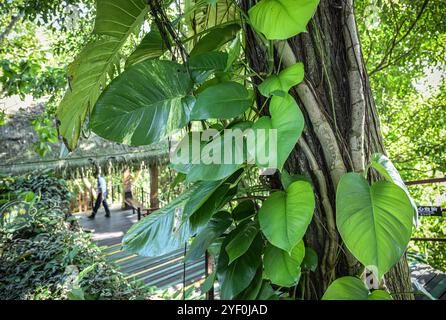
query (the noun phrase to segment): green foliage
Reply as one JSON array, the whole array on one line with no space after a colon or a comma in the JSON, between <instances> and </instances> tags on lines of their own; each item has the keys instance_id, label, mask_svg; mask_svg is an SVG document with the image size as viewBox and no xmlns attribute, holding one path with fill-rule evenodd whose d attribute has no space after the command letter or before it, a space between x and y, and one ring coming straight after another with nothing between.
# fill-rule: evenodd
<instances>
[{"instance_id":1,"label":"green foliage","mask_svg":"<svg viewBox=\"0 0 446 320\"><path fill-rule=\"evenodd\" d=\"M258 215L261 229L263 233L271 244L288 252L290 252L302 239L312 218L315 205L315 201L312 187L307 181L296 181L289 186L287 192L279 191L271 194L269 198L263 203Z\"/></svg>"},{"instance_id":2,"label":"green foliage","mask_svg":"<svg viewBox=\"0 0 446 320\"><path fill-rule=\"evenodd\" d=\"M258 87L260 93L266 97L273 95L283 96L294 86L301 82L304 78L304 68L303 63L297 63L283 70L277 75L273 75L269 77L263 82Z\"/></svg>"},{"instance_id":3,"label":"green foliage","mask_svg":"<svg viewBox=\"0 0 446 320\"><path fill-rule=\"evenodd\" d=\"M264 257L264 270L266 277L270 279L273 284L285 287L290 287L297 284L299 280L301 272L300 267L299 267L303 261L305 254L305 247L303 241L300 241L289 253L270 244L266 247Z\"/></svg>"},{"instance_id":4,"label":"green foliage","mask_svg":"<svg viewBox=\"0 0 446 320\"><path fill-rule=\"evenodd\" d=\"M230 119L236 117L246 110L251 104L251 99L248 92L244 86L235 82L223 82L207 88L197 96L196 102L191 112L191 120L196 120L211 119L215 118L220 119Z\"/></svg>"},{"instance_id":5,"label":"green foliage","mask_svg":"<svg viewBox=\"0 0 446 320\"><path fill-rule=\"evenodd\" d=\"M245 254L258 234L259 232L259 227L257 221L250 221L239 225L236 229L233 239L229 242L225 248L227 254L229 258L229 265L235 260L244 254Z\"/></svg>"},{"instance_id":6,"label":"green foliage","mask_svg":"<svg viewBox=\"0 0 446 320\"><path fill-rule=\"evenodd\" d=\"M156 26L152 24L150 32L146 34L134 51L131 54L126 61L126 66L130 66L144 61L150 59L154 59L158 58L163 55L164 52L167 51L167 45L163 41L162 37L159 30Z\"/></svg>"},{"instance_id":7,"label":"green foliage","mask_svg":"<svg viewBox=\"0 0 446 320\"><path fill-rule=\"evenodd\" d=\"M237 233L237 230L234 230L226 237L222 244L217 266L217 274L220 284L220 295L221 299L232 299L248 287L255 276L260 265L261 265L262 261L261 257L263 249L263 241L261 236L259 235L254 239L249 248L243 255L231 263L229 263L229 258L226 252L227 245L234 237Z\"/></svg>"},{"instance_id":8,"label":"green foliage","mask_svg":"<svg viewBox=\"0 0 446 320\"><path fill-rule=\"evenodd\" d=\"M33 128L37 134L38 138L38 142L34 144L34 149L36 153L43 157L52 150L50 144L54 144L58 142L58 138L57 129L53 127L52 121L50 119L42 117L44 118L38 118L33 120L32 123Z\"/></svg>"},{"instance_id":9,"label":"green foliage","mask_svg":"<svg viewBox=\"0 0 446 320\"><path fill-rule=\"evenodd\" d=\"M404 191L398 186L390 182L383 181L377 182L369 186L367 180L357 173L348 173L342 177L338 185L336 197L336 223L340 234L349 251L367 268L376 274L379 280L400 259L406 248L411 235L413 211L410 201Z\"/></svg>"},{"instance_id":10,"label":"green foliage","mask_svg":"<svg viewBox=\"0 0 446 320\"><path fill-rule=\"evenodd\" d=\"M207 34L202 37L194 47L191 52L191 56L197 55L201 53L217 50L218 49L228 42L232 40L240 29L240 25L237 23L233 23L223 26L217 26L211 29Z\"/></svg>"},{"instance_id":11,"label":"green foliage","mask_svg":"<svg viewBox=\"0 0 446 320\"><path fill-rule=\"evenodd\" d=\"M198 186L190 188L167 205L134 224L127 232L123 239L123 247L126 251L137 253L144 256L159 256L180 248L184 247L184 244L194 233L188 220L183 218L180 213L186 204L189 197L194 193Z\"/></svg>"},{"instance_id":12,"label":"green foliage","mask_svg":"<svg viewBox=\"0 0 446 320\"><path fill-rule=\"evenodd\" d=\"M332 283L326 291L322 299L325 300L392 300L391 296L387 292L380 290L375 290L369 294L369 291L365 285L360 279L353 277L345 277L339 278Z\"/></svg>"},{"instance_id":13,"label":"green foliage","mask_svg":"<svg viewBox=\"0 0 446 320\"><path fill-rule=\"evenodd\" d=\"M149 292L126 280L124 276L112 268L101 255L100 249L92 243L89 235L83 232L74 219L67 217L66 211L68 203L69 193L63 181L44 175L27 176L2 182L1 197L7 192L13 192L16 196L25 192L39 195L39 199L35 202L26 204L10 199L9 205L2 210L2 218L6 215L10 215L17 210L17 214L9 218L7 223L0 225L0 272L2 276L0 280L0 299L8 299L140 299L149 297Z\"/></svg>"},{"instance_id":14,"label":"green foliage","mask_svg":"<svg viewBox=\"0 0 446 320\"><path fill-rule=\"evenodd\" d=\"M192 242L185 259L188 261L196 260L203 256L211 244L227 230L232 223L232 220L229 213L224 211L221 211L214 214L208 223L199 233Z\"/></svg>"},{"instance_id":15,"label":"green foliage","mask_svg":"<svg viewBox=\"0 0 446 320\"><path fill-rule=\"evenodd\" d=\"M287 94L283 97L277 96L272 97L269 109L271 117L262 117L253 125L253 129L277 129L277 167L281 170L284 164L301 134L304 127L304 119L302 113L291 95ZM256 143L256 149L257 155L263 154L267 154L262 148L268 149L268 142L263 146L258 146ZM269 167L269 164L255 163L260 167ZM261 158L257 156L256 160Z\"/></svg>"},{"instance_id":16,"label":"green foliage","mask_svg":"<svg viewBox=\"0 0 446 320\"><path fill-rule=\"evenodd\" d=\"M446 4L445 0L433 1L380 1L363 0L355 2L355 11L361 38L361 43L369 72L371 85L381 122L386 150L404 181L446 176L446 142L445 121L446 117L444 76L445 64L445 51L443 43L445 42L444 8ZM446 270L444 255L445 245L437 242L410 242L410 251L414 255L423 257L423 262L431 264L434 268ZM419 205L441 205L444 186L438 185L409 186L410 193ZM444 237L442 230L446 227L446 220L435 222L430 218L420 218L418 226L413 235L419 237Z\"/></svg>"},{"instance_id":17,"label":"green foliage","mask_svg":"<svg viewBox=\"0 0 446 320\"><path fill-rule=\"evenodd\" d=\"M61 122L60 131L66 142L68 149L73 150L76 146L79 138L82 125L88 114L92 111L93 107L106 84L119 73L120 65L121 50L129 37L140 29L148 9L144 1L113 1L111 6L108 1L98 1L95 25L95 33L99 36L90 41L73 63L68 68L69 89L62 100L57 113L58 117Z\"/></svg>"},{"instance_id":18,"label":"green foliage","mask_svg":"<svg viewBox=\"0 0 446 320\"><path fill-rule=\"evenodd\" d=\"M48 95L59 95L66 85L66 78L65 63L75 55L91 30L91 8L94 1L88 0L77 0L61 1L30 1L21 0L2 2L0 13L1 20L0 27L2 37L0 49L0 93L7 96L18 95L22 98L29 94L36 98Z\"/></svg>"},{"instance_id":19,"label":"green foliage","mask_svg":"<svg viewBox=\"0 0 446 320\"><path fill-rule=\"evenodd\" d=\"M174 62L159 60L148 60L129 68L119 76L106 88L97 102L92 115L90 126L95 133L109 140L134 145L145 145L160 141L175 130L184 126L189 121L190 107L190 98L188 94L192 87L192 83L185 68Z\"/></svg>"},{"instance_id":20,"label":"green foliage","mask_svg":"<svg viewBox=\"0 0 446 320\"><path fill-rule=\"evenodd\" d=\"M186 135L175 151L176 163L170 166L181 174L176 182L185 184L186 191L165 206L134 225L124 237L124 249L147 256L160 255L181 247L193 237L187 261L201 257L206 250L217 255L217 270L206 281L204 292L217 280L220 285L221 299L250 299L286 297L296 297L296 291L305 286L298 281L316 270L319 258L313 249L305 247L303 240L316 206L312 184L304 177L290 175L282 169L304 128L304 116L289 90L304 79L303 63L298 63L284 70L277 69L260 75L246 63L247 37L237 34L249 23L267 50L270 61L274 60L274 40L283 40L306 31L306 26L317 8L318 0L261 0L248 11L249 19L236 2L186 2L183 21L163 5L151 13L157 24L143 39L128 59L124 48L131 34L139 31L147 13L146 3L139 0L131 3L117 0L103 0L97 5L96 32L102 36L91 41L92 52L101 48L102 52L94 54L84 51L78 58L86 61L72 67L77 75L70 81L76 88L68 92L59 110L62 132L70 148L74 147L87 115L92 111L89 127L100 136L121 143L141 145L157 142L176 131ZM376 154L369 166L378 171L386 180L369 185L366 179L357 173L347 173L339 183L336 198L337 228L346 246L359 261L381 278L400 258L407 246L412 228L413 204L399 174L387 158ZM242 154L242 163L204 163L189 152L181 152L195 143L220 160L228 148L225 129L277 129L277 163L284 190L246 186L244 180L250 170L269 168L270 164L250 162L251 156L269 149L269 141L253 150L236 150L231 141L232 152ZM369 292L360 280L352 277L335 280L324 297L364 299L389 298L385 292ZM209 141L194 140L194 131L215 128L215 133ZM253 101L251 91L258 90L268 99ZM111 48L97 46L104 38L117 43ZM129 5L121 24L116 10L121 9ZM268 78L259 84L251 81L253 75L259 79ZM118 66L126 64L127 68L122 74ZM281 286L281 290L273 291L272 284ZM77 93L81 99L69 101ZM97 67L98 72L85 71Z\"/></svg>"},{"instance_id":21,"label":"green foliage","mask_svg":"<svg viewBox=\"0 0 446 320\"><path fill-rule=\"evenodd\" d=\"M24 192L31 192L40 199L45 199L35 204L38 207L57 207L62 210L67 210L71 198L71 194L68 189L65 181L54 176L50 173L33 172L29 174L12 178L0 178L0 192L2 195L9 194L9 196L14 198L18 195Z\"/></svg>"},{"instance_id":22,"label":"green foliage","mask_svg":"<svg viewBox=\"0 0 446 320\"><path fill-rule=\"evenodd\" d=\"M319 0L262 0L249 10L249 16L251 25L265 36L268 40L284 40L303 32L305 32L307 24L314 14L319 3Z\"/></svg>"}]
</instances>

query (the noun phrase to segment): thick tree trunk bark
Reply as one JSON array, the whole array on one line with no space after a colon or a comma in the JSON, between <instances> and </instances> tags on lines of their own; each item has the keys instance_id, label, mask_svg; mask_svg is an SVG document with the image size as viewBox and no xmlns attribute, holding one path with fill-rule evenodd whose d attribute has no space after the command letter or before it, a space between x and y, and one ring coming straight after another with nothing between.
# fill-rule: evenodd
<instances>
[{"instance_id":1,"label":"thick tree trunk bark","mask_svg":"<svg viewBox=\"0 0 446 320\"><path fill-rule=\"evenodd\" d=\"M335 226L335 197L337 183L343 174L350 171L362 172L374 152L385 153L379 126L379 121L363 60L353 9L353 0L334 1L328 0L321 0L317 13L308 26L308 33L304 33L287 41L276 41L265 44L247 26L246 51L252 68L260 74L266 74L270 71L277 71L302 60L305 66L305 80L290 91L298 103L305 117L306 123L304 132L284 167L291 173L306 174L311 178L316 192L317 202L317 210L305 238L306 244L316 250L319 256L319 266L316 272L304 277L305 297L309 299L319 299L329 284L337 277L347 275L361 275L361 269L359 264L343 245ZM405 258L386 275L386 285L395 298L412 299L409 272ZM254 1L241 0L242 8L247 11ZM274 46L274 63L268 56L268 46ZM265 99L257 92L258 104L262 105ZM258 85L262 80L254 77L253 82ZM373 180L377 177L369 176Z\"/></svg>"}]
</instances>

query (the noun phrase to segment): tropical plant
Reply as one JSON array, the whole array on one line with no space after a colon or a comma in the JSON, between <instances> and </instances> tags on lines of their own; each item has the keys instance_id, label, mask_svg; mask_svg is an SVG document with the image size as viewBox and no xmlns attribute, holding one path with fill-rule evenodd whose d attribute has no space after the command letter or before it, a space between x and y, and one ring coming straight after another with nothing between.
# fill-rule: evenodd
<instances>
[{"instance_id":1,"label":"tropical plant","mask_svg":"<svg viewBox=\"0 0 446 320\"><path fill-rule=\"evenodd\" d=\"M156 292L153 288L142 288L139 284L131 282L109 264L101 254L99 247L91 241L91 237L80 228L75 218L67 216L69 193L63 180L43 175L37 175L10 179L1 179L0 199L4 199L0 208L1 221L0 226L0 272L2 276L0 280L0 300L33 299L146 299Z\"/></svg>"},{"instance_id":2,"label":"tropical plant","mask_svg":"<svg viewBox=\"0 0 446 320\"><path fill-rule=\"evenodd\" d=\"M98 0L94 38L69 67L69 88L58 110L61 133L70 149L75 148L84 125L100 136L119 143L139 145L155 143L182 129L187 133L175 153L178 161L171 165L188 185L187 190L167 205L134 225L123 238L126 250L149 256L160 255L179 247L193 238L187 259L199 258L207 249L217 257L216 269L206 281L205 289L209 289L215 280L219 281L221 299L311 298L340 299L412 298L405 256L416 208L398 172L384 153L376 110L361 52L352 0L344 1L335 8L330 1L307 0L215 1L181 1L173 3L158 0L125 2L113 0ZM268 169L269 164L251 160L251 156L267 148L269 139L255 150L241 150L242 163L203 163L180 151L196 143L221 158L221 147L226 150L224 129L261 131L275 128L277 135L277 172L261 180L260 185L246 185L245 174L254 169ZM133 33L142 31L145 19L153 26L133 53L125 54L122 48ZM374 275L373 289L386 285L389 292L369 290L357 277L368 270ZM215 130L211 140L193 141L197 128ZM348 288L347 295L335 287Z\"/></svg>"}]
</instances>

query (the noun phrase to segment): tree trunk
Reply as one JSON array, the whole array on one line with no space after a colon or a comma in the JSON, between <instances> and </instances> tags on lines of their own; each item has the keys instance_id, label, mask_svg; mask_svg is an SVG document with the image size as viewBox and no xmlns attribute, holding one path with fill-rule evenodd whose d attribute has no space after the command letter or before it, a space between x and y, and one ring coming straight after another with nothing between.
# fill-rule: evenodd
<instances>
[{"instance_id":1,"label":"tree trunk","mask_svg":"<svg viewBox=\"0 0 446 320\"><path fill-rule=\"evenodd\" d=\"M284 167L291 173L305 174L311 178L316 193L317 203L314 218L305 237L306 244L317 251L319 258L319 265L316 272L304 277L305 297L309 299L319 299L327 287L335 278L346 275L360 275L362 271L359 264L343 245L335 225L335 197L337 183L343 174L350 171L363 172L373 152L385 153L374 102L363 60L353 9L353 0L337 1L321 0L317 12L308 26L308 33L303 33L287 41L276 41L264 44L247 25L246 52L252 68L257 72L265 75L272 71L276 72L299 61L305 64L305 80L290 91L298 103L305 117L306 125L303 133ZM399 263L386 276L386 284L395 299L413 299L408 267L404 256ZM254 1L241 0L242 8L247 11ZM265 98L256 92L258 103L262 105ZM273 51L268 46L274 46L274 62L267 53ZM272 183L277 184L278 177L274 175ZM254 78L254 83L259 84L262 80ZM377 177L370 176L371 181Z\"/></svg>"},{"instance_id":2,"label":"tree trunk","mask_svg":"<svg viewBox=\"0 0 446 320\"><path fill-rule=\"evenodd\" d=\"M154 209L159 207L158 185L158 177L159 179L158 167L156 163L149 166L150 174L150 208Z\"/></svg>"}]
</instances>

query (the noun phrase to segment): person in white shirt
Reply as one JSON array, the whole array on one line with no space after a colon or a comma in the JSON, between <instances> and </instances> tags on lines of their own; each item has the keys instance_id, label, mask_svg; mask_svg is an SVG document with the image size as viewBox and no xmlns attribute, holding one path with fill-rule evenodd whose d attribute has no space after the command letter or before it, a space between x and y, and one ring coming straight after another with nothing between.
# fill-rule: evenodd
<instances>
[{"instance_id":1,"label":"person in white shirt","mask_svg":"<svg viewBox=\"0 0 446 320\"><path fill-rule=\"evenodd\" d=\"M94 219L97 212L102 202L102 204L106 212L105 217L110 217L110 211L106 200L107 196L107 186L105 178L100 175L99 170L98 172L97 170L95 175L97 179L97 191L98 193L96 201L94 206L93 211L89 217L87 218Z\"/></svg>"}]
</instances>

